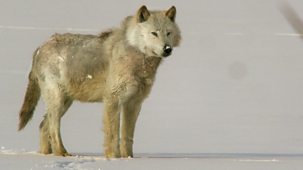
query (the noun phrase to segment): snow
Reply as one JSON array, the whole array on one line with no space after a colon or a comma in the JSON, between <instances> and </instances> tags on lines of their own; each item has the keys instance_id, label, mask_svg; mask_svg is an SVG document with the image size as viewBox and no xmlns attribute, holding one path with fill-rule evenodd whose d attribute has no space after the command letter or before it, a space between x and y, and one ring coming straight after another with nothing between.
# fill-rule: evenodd
<instances>
[{"instance_id":1,"label":"snow","mask_svg":"<svg viewBox=\"0 0 303 170\"><path fill-rule=\"evenodd\" d=\"M89 2L81 0L75 2L67 1L43 1L29 0L25 1L3 0L0 7L0 80L0 169L92 169L96 170L113 169L160 169L201 169L264 170L273 169L277 170L302 169L303 165L303 89L302 68L303 56L302 28L296 28L303 23L292 23L303 21L303 2L299 0L285 1L288 6L283 12L280 0L238 0L164 1L152 0L145 3L149 9L167 9L172 5L176 5L178 13L176 19L184 36L180 47L173 50L173 55L165 59L158 72L156 81L150 96L144 104L137 124L134 147L135 158L107 160L103 157L102 110L103 105L99 103L85 104L76 101L62 120L62 136L66 149L74 155L70 157L43 156L37 153L39 145L39 134L38 127L44 112L44 103L40 102L32 120L23 131L17 133L18 113L21 106L27 83L27 76L30 68L32 53L55 32L89 33L96 34L113 26L117 26L124 16L134 13L142 5L142 1L125 2L93 0ZM90 74L86 78L93 78ZM296 12L287 11L292 9Z\"/></svg>"},{"instance_id":2,"label":"snow","mask_svg":"<svg viewBox=\"0 0 303 170\"><path fill-rule=\"evenodd\" d=\"M68 170L100 170L104 169L108 170L123 169L127 170L136 169L152 170L156 169L161 170L190 169L248 169L246 170L255 169L261 170L274 169L281 170L290 168L296 170L301 168L303 164L301 156L279 155L275 155L229 154L139 154L139 157L122 159L114 159L108 160L101 156L92 154L81 156L66 157L44 156L33 152L17 151L14 153L6 153L6 151L1 151L0 158L0 163L1 167L6 167L6 169L26 169L33 170L37 169ZM15 160L19 163L14 162Z\"/></svg>"}]
</instances>

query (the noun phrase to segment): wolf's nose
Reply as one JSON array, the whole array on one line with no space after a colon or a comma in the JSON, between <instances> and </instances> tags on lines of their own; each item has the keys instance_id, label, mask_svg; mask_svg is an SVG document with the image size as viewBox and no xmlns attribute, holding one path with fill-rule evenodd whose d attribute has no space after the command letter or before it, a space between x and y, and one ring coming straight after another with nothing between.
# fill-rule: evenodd
<instances>
[{"instance_id":1,"label":"wolf's nose","mask_svg":"<svg viewBox=\"0 0 303 170\"><path fill-rule=\"evenodd\" d=\"M168 45L165 45L164 47L164 51L163 56L165 56L165 57L170 55L172 51L172 47Z\"/></svg>"}]
</instances>

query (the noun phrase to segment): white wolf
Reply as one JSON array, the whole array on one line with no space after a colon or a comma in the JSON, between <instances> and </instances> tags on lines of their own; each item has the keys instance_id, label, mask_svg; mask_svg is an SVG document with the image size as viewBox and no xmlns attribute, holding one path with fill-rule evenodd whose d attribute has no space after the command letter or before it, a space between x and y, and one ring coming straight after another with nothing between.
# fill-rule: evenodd
<instances>
[{"instance_id":1,"label":"white wolf","mask_svg":"<svg viewBox=\"0 0 303 170\"><path fill-rule=\"evenodd\" d=\"M74 100L85 102L104 102L104 116L103 118L105 138L104 145L104 150L106 158L121 157L132 157L133 153L132 148L135 124L143 101L149 93L155 78L156 71L163 57L167 57L171 54L173 47L178 46L181 38L179 29L175 21L176 9L173 5L168 11L150 11L143 5L134 16L130 16L125 19L119 28L114 28L100 35L64 34L55 34L45 43L36 50L33 55L33 59L32 68L29 75L29 81L23 105L19 115L19 130L23 129L32 117L35 107L41 95L46 105L46 113L44 119L40 125L40 152L44 154L51 154L63 156L69 155L63 145L60 133L60 120L71 105ZM120 130L120 116L122 120L121 133ZM122 117L119 113L123 113Z\"/></svg>"}]
</instances>

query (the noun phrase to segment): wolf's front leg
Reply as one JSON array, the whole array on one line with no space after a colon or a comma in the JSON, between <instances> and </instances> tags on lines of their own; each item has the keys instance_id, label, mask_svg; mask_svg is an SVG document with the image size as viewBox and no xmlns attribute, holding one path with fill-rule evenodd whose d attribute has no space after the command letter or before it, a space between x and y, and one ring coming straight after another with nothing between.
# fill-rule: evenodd
<instances>
[{"instance_id":1,"label":"wolf's front leg","mask_svg":"<svg viewBox=\"0 0 303 170\"><path fill-rule=\"evenodd\" d=\"M133 142L135 126L141 107L141 102L136 101L132 101L123 105L123 112L122 127L121 131L122 133L120 150L121 152L121 156L126 158L129 157L133 157Z\"/></svg>"},{"instance_id":2,"label":"wolf's front leg","mask_svg":"<svg viewBox=\"0 0 303 170\"><path fill-rule=\"evenodd\" d=\"M120 111L118 102L117 102L107 101L109 102L105 102L105 109L103 121L104 127L104 147L105 157L110 158L115 158L120 157L119 143L119 139L120 119Z\"/></svg>"}]
</instances>

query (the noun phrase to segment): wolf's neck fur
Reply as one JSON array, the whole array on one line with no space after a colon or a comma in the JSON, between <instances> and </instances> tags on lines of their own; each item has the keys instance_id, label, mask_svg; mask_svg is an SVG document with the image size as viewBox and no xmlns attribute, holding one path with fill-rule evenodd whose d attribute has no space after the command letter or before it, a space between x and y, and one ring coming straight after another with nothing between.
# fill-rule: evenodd
<instances>
[{"instance_id":1,"label":"wolf's neck fur","mask_svg":"<svg viewBox=\"0 0 303 170\"><path fill-rule=\"evenodd\" d=\"M131 22L135 22L133 17L127 17L122 23L120 27L101 33L99 37L106 43L111 44L111 48L120 48L116 46L111 43L123 42L122 43L124 47L122 48L128 49L128 56L124 56L122 60L121 59L123 65L129 69L131 69L133 74L137 76L141 79L149 79L153 82L156 71L161 62L162 58L161 57L149 56L143 52L145 51L143 50L138 48L137 42L135 40L131 41L130 37L135 35L130 35L132 33L133 23Z\"/></svg>"},{"instance_id":2,"label":"wolf's neck fur","mask_svg":"<svg viewBox=\"0 0 303 170\"><path fill-rule=\"evenodd\" d=\"M137 37L140 36L141 36L138 28L139 26L135 17L136 16L128 16L130 17L126 17L124 21L123 21L121 26L121 30L123 30L123 36L125 37L125 41L126 41L128 42L126 43L135 48L142 53L146 55L147 55L146 47L142 45L145 42L142 42L142 38Z\"/></svg>"},{"instance_id":3,"label":"wolf's neck fur","mask_svg":"<svg viewBox=\"0 0 303 170\"><path fill-rule=\"evenodd\" d=\"M146 54L144 49L140 49L138 44L136 43L140 43L142 42L137 42L137 40L131 37L137 37L133 34L138 34L138 33L134 31L134 26L138 24L134 24L135 20L134 16L128 16L130 17L126 17L122 24L120 28L121 33L124 38L123 39L125 40L124 43L129 48L133 48L140 57L142 57L141 60L142 62L137 63L137 68L135 68L136 75L137 73L141 78L146 77L152 77L155 75L156 71L162 60L162 58L160 57L153 56L149 56Z\"/></svg>"},{"instance_id":4,"label":"wolf's neck fur","mask_svg":"<svg viewBox=\"0 0 303 170\"><path fill-rule=\"evenodd\" d=\"M142 61L141 69L138 73L140 77L153 77L155 74L157 69L160 64L162 59L157 57L144 57L144 59Z\"/></svg>"}]
</instances>

